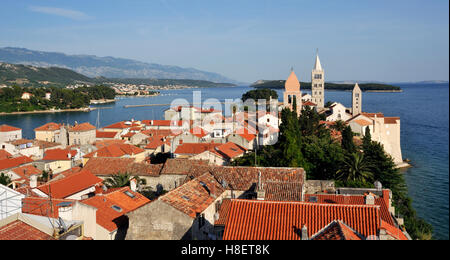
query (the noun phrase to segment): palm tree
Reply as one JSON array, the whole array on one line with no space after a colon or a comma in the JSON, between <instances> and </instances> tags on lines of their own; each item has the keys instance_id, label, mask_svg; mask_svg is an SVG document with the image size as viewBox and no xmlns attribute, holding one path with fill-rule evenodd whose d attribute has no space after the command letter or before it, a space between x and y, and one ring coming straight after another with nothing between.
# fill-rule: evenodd
<instances>
[{"instance_id":1,"label":"palm tree","mask_svg":"<svg viewBox=\"0 0 450 260\"><path fill-rule=\"evenodd\" d=\"M130 186L130 181L134 179L137 181L137 186L144 185L146 184L146 180L142 179L137 176L133 176L132 177L130 173L123 173L123 174L119 172L118 174L111 174L108 178L103 181L105 185L109 188L119 188L123 187Z\"/></svg>"},{"instance_id":2,"label":"palm tree","mask_svg":"<svg viewBox=\"0 0 450 260\"><path fill-rule=\"evenodd\" d=\"M357 152L347 155L344 161L344 167L337 171L337 179L344 181L351 182L371 182L373 174L370 170L370 166L369 162L365 159L364 154Z\"/></svg>"}]
</instances>

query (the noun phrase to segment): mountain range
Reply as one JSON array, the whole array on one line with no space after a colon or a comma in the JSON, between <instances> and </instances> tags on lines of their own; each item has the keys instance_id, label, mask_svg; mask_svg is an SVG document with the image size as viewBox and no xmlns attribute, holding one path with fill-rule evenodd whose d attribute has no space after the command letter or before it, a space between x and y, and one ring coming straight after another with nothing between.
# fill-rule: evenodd
<instances>
[{"instance_id":1,"label":"mountain range","mask_svg":"<svg viewBox=\"0 0 450 260\"><path fill-rule=\"evenodd\" d=\"M128 78L111 78L99 77L91 78L69 69L57 67L38 67L30 65L3 63L5 62L0 62L0 87L5 85L10 86L14 85L26 87L38 87L45 86L64 87L68 85L78 84L95 85L112 85L119 84L148 85L166 87L176 86L199 87L226 87L235 86L233 83L219 83L203 80L181 79L154 79L148 78L144 79Z\"/></svg>"},{"instance_id":2,"label":"mountain range","mask_svg":"<svg viewBox=\"0 0 450 260\"><path fill-rule=\"evenodd\" d=\"M68 55L63 53L36 51L23 48L5 47L0 49L0 61L5 63L20 64L42 67L57 67L69 69L89 77L124 78L141 78L164 79L181 79L204 80L213 82L240 83L232 79L226 77L217 73L203 71L192 68L184 68L176 66L162 65L153 63L149 63L128 59L109 57L100 57L92 55Z\"/></svg>"}]
</instances>

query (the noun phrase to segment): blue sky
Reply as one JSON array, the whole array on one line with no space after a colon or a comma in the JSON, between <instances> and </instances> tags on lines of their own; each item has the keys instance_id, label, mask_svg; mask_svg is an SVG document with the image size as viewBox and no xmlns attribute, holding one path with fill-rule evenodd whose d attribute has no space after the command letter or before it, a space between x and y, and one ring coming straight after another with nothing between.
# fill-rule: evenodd
<instances>
[{"instance_id":1,"label":"blue sky","mask_svg":"<svg viewBox=\"0 0 450 260\"><path fill-rule=\"evenodd\" d=\"M251 82L261 79L285 79L293 66L300 81L309 81L317 47L326 75L326 80L373 80L390 82L399 81L449 80L449 0L398 0L394 1L352 0L341 1L331 0L242 0L238 1L212 0L98 0L92 1L76 0L1 0L0 47L22 47L35 50L63 52L69 54L86 54L136 59L141 61L195 68L219 73L240 81Z\"/></svg>"}]
</instances>

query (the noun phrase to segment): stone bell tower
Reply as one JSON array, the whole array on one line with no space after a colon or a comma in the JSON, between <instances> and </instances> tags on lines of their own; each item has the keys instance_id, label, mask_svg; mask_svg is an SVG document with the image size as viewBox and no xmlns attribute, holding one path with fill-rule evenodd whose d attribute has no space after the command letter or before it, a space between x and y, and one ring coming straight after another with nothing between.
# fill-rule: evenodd
<instances>
[{"instance_id":1,"label":"stone bell tower","mask_svg":"<svg viewBox=\"0 0 450 260\"><path fill-rule=\"evenodd\" d=\"M355 116L361 113L362 111L362 92L357 83L356 83L352 92L352 116Z\"/></svg>"},{"instance_id":2,"label":"stone bell tower","mask_svg":"<svg viewBox=\"0 0 450 260\"><path fill-rule=\"evenodd\" d=\"M311 76L312 102L316 104L318 109L324 108L324 71L322 68L318 54L317 53L316 58L315 65L312 71Z\"/></svg>"},{"instance_id":3,"label":"stone bell tower","mask_svg":"<svg viewBox=\"0 0 450 260\"><path fill-rule=\"evenodd\" d=\"M294 102L296 105L296 111L298 116L300 115L302 106L302 97L300 89L300 83L298 79L293 70L294 69L291 69L291 73L285 83L284 100L284 107L291 108L289 109L294 110Z\"/></svg>"}]
</instances>

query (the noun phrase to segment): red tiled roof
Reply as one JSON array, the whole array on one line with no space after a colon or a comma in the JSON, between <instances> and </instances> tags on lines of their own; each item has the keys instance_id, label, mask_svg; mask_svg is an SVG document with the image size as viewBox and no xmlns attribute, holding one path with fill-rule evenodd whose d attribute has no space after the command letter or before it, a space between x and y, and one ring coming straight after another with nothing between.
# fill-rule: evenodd
<instances>
[{"instance_id":1,"label":"red tiled roof","mask_svg":"<svg viewBox=\"0 0 450 260\"><path fill-rule=\"evenodd\" d=\"M75 150L65 149L61 149L57 148L57 149L46 150L44 154L44 156L42 160L47 160L51 161L56 160L71 160L77 153L77 151ZM70 159L69 157L70 154Z\"/></svg>"},{"instance_id":2,"label":"red tiled roof","mask_svg":"<svg viewBox=\"0 0 450 260\"><path fill-rule=\"evenodd\" d=\"M227 142L229 143L226 143L217 147L216 148L217 151L223 154L228 158L231 159L243 154L247 151L246 149L232 142Z\"/></svg>"},{"instance_id":3,"label":"red tiled roof","mask_svg":"<svg viewBox=\"0 0 450 260\"><path fill-rule=\"evenodd\" d=\"M117 132L100 131L96 131L96 138L115 138L115 136L119 133Z\"/></svg>"},{"instance_id":4,"label":"red tiled roof","mask_svg":"<svg viewBox=\"0 0 450 260\"><path fill-rule=\"evenodd\" d=\"M245 139L249 142L255 139L256 137L256 135L251 132L246 128L241 128L243 129L239 129L232 134L237 134Z\"/></svg>"},{"instance_id":5,"label":"red tiled roof","mask_svg":"<svg viewBox=\"0 0 450 260\"><path fill-rule=\"evenodd\" d=\"M170 139L167 139L164 141L165 136L153 136L148 138L149 142L144 148L145 149L156 149L161 146L165 144L170 145Z\"/></svg>"},{"instance_id":6,"label":"red tiled roof","mask_svg":"<svg viewBox=\"0 0 450 260\"><path fill-rule=\"evenodd\" d=\"M278 182L268 181L262 184L265 191L265 200L274 201L302 201L302 182Z\"/></svg>"},{"instance_id":7,"label":"red tiled roof","mask_svg":"<svg viewBox=\"0 0 450 260\"><path fill-rule=\"evenodd\" d=\"M4 124L2 125L0 125L0 132L8 132L21 130L22 129L18 128Z\"/></svg>"},{"instance_id":8,"label":"red tiled roof","mask_svg":"<svg viewBox=\"0 0 450 260\"><path fill-rule=\"evenodd\" d=\"M32 214L35 215L44 216L52 218L59 218L59 208L64 206L60 203L63 203L67 206L72 206L75 200L59 199L52 198L52 199L40 197L27 197L22 199L22 213Z\"/></svg>"},{"instance_id":9,"label":"red tiled roof","mask_svg":"<svg viewBox=\"0 0 450 260\"><path fill-rule=\"evenodd\" d=\"M361 126L365 126L372 125L372 123L362 119L357 119L352 121L360 125Z\"/></svg>"},{"instance_id":10,"label":"red tiled roof","mask_svg":"<svg viewBox=\"0 0 450 260\"><path fill-rule=\"evenodd\" d=\"M11 170L22 178L28 180L30 176L35 175L39 175L43 172L32 165L26 165Z\"/></svg>"},{"instance_id":11,"label":"red tiled roof","mask_svg":"<svg viewBox=\"0 0 450 260\"><path fill-rule=\"evenodd\" d=\"M252 186L258 182L259 177L259 173L261 173L261 183L275 182L288 183L288 182L297 183L303 183L305 173L303 168L286 168L264 167L220 166L212 167L210 171L221 184L224 180L227 184L229 189L231 188L235 190L245 191L249 190Z\"/></svg>"},{"instance_id":12,"label":"red tiled roof","mask_svg":"<svg viewBox=\"0 0 450 260\"><path fill-rule=\"evenodd\" d=\"M344 222L337 220L339 221L334 221L332 222L322 230L320 231L316 234L311 237L311 240L360 240L364 239L364 237L354 230L346 225Z\"/></svg>"},{"instance_id":13,"label":"red tiled roof","mask_svg":"<svg viewBox=\"0 0 450 260\"><path fill-rule=\"evenodd\" d=\"M199 172L199 174L202 174L209 170L210 166L209 167L209 162L206 160L200 160L178 159L167 159L160 173L162 174L173 175L188 175L194 173Z\"/></svg>"},{"instance_id":14,"label":"red tiled roof","mask_svg":"<svg viewBox=\"0 0 450 260\"><path fill-rule=\"evenodd\" d=\"M363 112L360 114L371 118L375 117L376 114L377 118L385 117L384 116L384 114L379 112L377 113L369 113Z\"/></svg>"},{"instance_id":15,"label":"red tiled roof","mask_svg":"<svg viewBox=\"0 0 450 260\"><path fill-rule=\"evenodd\" d=\"M400 120L400 117L385 117L384 119L384 123L387 124L397 124L397 121Z\"/></svg>"},{"instance_id":16,"label":"red tiled roof","mask_svg":"<svg viewBox=\"0 0 450 260\"><path fill-rule=\"evenodd\" d=\"M125 137L129 138L135 135L137 133L131 132L129 132L125 134L120 137Z\"/></svg>"},{"instance_id":17,"label":"red tiled roof","mask_svg":"<svg viewBox=\"0 0 450 260\"><path fill-rule=\"evenodd\" d=\"M0 160L0 170L2 170L17 167L21 165L33 162L34 161L30 158L26 156L20 156L22 157L10 158Z\"/></svg>"},{"instance_id":18,"label":"red tiled roof","mask_svg":"<svg viewBox=\"0 0 450 260\"><path fill-rule=\"evenodd\" d=\"M96 128L96 127L87 122L85 123L75 125L68 130L74 132L86 131L95 130Z\"/></svg>"},{"instance_id":19,"label":"red tiled roof","mask_svg":"<svg viewBox=\"0 0 450 260\"><path fill-rule=\"evenodd\" d=\"M318 105L310 101L305 101L307 102L303 102L302 105L303 106L316 106Z\"/></svg>"},{"instance_id":20,"label":"red tiled roof","mask_svg":"<svg viewBox=\"0 0 450 260\"><path fill-rule=\"evenodd\" d=\"M392 236L393 237L398 240L409 240L403 232L398 228L389 224L382 220L381 223L381 229L384 229L388 235Z\"/></svg>"},{"instance_id":21,"label":"red tiled roof","mask_svg":"<svg viewBox=\"0 0 450 260\"><path fill-rule=\"evenodd\" d=\"M182 185L159 198L159 200L177 209L192 218L196 218L197 214L202 212L212 203L225 191L221 185L217 182L211 174L206 173Z\"/></svg>"},{"instance_id":22,"label":"red tiled roof","mask_svg":"<svg viewBox=\"0 0 450 260\"><path fill-rule=\"evenodd\" d=\"M31 226L20 220L16 220L6 225L1 227L0 228L0 240L55 240L53 237L47 234L32 226Z\"/></svg>"},{"instance_id":23,"label":"red tiled roof","mask_svg":"<svg viewBox=\"0 0 450 260\"><path fill-rule=\"evenodd\" d=\"M365 205L365 195L340 195L332 194L328 195L322 194L305 194L304 201L308 203L311 197L317 197L317 203L328 204L354 205ZM384 198L380 197L375 197L375 205L380 206L380 215L383 220L391 225L395 225L394 224L392 217L389 211L389 206Z\"/></svg>"},{"instance_id":24,"label":"red tiled roof","mask_svg":"<svg viewBox=\"0 0 450 260\"><path fill-rule=\"evenodd\" d=\"M99 196L96 196L83 200L82 203L92 206L97 208L96 215L96 220L97 224L103 227L109 231L113 231L117 229L120 221L120 217L127 213L136 209L150 202L147 198L140 194L136 192L131 191L128 187L123 187L125 188L118 189L110 193ZM125 193L133 194L134 198L132 198ZM113 206L119 207L119 211L115 210Z\"/></svg>"},{"instance_id":25,"label":"red tiled roof","mask_svg":"<svg viewBox=\"0 0 450 260\"><path fill-rule=\"evenodd\" d=\"M231 205L231 199L223 199L220 205L220 208L218 212L219 213L219 217L214 223L214 225L219 225L224 226L226 222Z\"/></svg>"},{"instance_id":26,"label":"red tiled roof","mask_svg":"<svg viewBox=\"0 0 450 260\"><path fill-rule=\"evenodd\" d=\"M90 171L92 174L100 176L123 173L128 173L132 175L147 176L159 176L162 166L162 164L135 163L133 158L109 158L95 157L90 159L86 164L83 169Z\"/></svg>"},{"instance_id":27,"label":"red tiled roof","mask_svg":"<svg viewBox=\"0 0 450 260\"><path fill-rule=\"evenodd\" d=\"M51 191L51 198L57 198L62 199L81 191L97 185L101 185L103 181L102 179L97 177L87 170L83 170L62 179L51 182L37 187L37 189L44 193L48 195Z\"/></svg>"},{"instance_id":28,"label":"red tiled roof","mask_svg":"<svg viewBox=\"0 0 450 260\"><path fill-rule=\"evenodd\" d=\"M45 124L42 126L38 127L33 130L37 131L53 131L60 130L60 129L62 125L57 123L49 122L50 123Z\"/></svg>"},{"instance_id":29,"label":"red tiled roof","mask_svg":"<svg viewBox=\"0 0 450 260\"><path fill-rule=\"evenodd\" d=\"M125 144L126 141L124 140L118 139L115 139L111 140L104 140L98 141L98 139L95 143L96 148L99 149L115 144Z\"/></svg>"},{"instance_id":30,"label":"red tiled roof","mask_svg":"<svg viewBox=\"0 0 450 260\"><path fill-rule=\"evenodd\" d=\"M109 157L113 158L116 157L121 157L127 155L134 155L139 154L143 152L145 152L145 150L130 144L112 144L85 155L84 158L103 157Z\"/></svg>"},{"instance_id":31,"label":"red tiled roof","mask_svg":"<svg viewBox=\"0 0 450 260\"><path fill-rule=\"evenodd\" d=\"M376 235L380 226L379 207L375 206L345 205L319 204L296 202L279 202L248 200L232 200L231 208L225 226L223 240L301 240L301 228L305 225L308 231L308 238L326 226L334 220L340 220L348 224L348 226L367 237L371 235Z\"/></svg>"},{"instance_id":32,"label":"red tiled roof","mask_svg":"<svg viewBox=\"0 0 450 260\"><path fill-rule=\"evenodd\" d=\"M203 129L200 127L195 127L191 129L190 130L189 132L195 136L201 138L206 136L207 134L208 136L208 132L207 132Z\"/></svg>"},{"instance_id":33,"label":"red tiled roof","mask_svg":"<svg viewBox=\"0 0 450 260\"><path fill-rule=\"evenodd\" d=\"M206 151L214 151L215 148L222 145L221 143L184 143L182 144L177 146L177 147L174 153L177 154L183 154L196 155Z\"/></svg>"},{"instance_id":34,"label":"red tiled roof","mask_svg":"<svg viewBox=\"0 0 450 260\"><path fill-rule=\"evenodd\" d=\"M114 129L125 129L127 128L139 126L138 124L134 123L129 124L125 124L125 121L120 121L122 122L118 122L105 127L103 128Z\"/></svg>"},{"instance_id":35,"label":"red tiled roof","mask_svg":"<svg viewBox=\"0 0 450 260\"><path fill-rule=\"evenodd\" d=\"M8 152L5 150L0 150L0 160L9 159L7 158L12 158L12 155Z\"/></svg>"}]
</instances>

